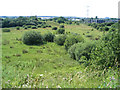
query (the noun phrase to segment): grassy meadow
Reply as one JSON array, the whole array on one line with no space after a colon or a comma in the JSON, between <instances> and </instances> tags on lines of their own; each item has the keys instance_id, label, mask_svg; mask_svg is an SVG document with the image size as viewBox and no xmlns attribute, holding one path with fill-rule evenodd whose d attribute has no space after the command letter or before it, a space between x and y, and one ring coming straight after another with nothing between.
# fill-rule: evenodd
<instances>
[{"instance_id":1,"label":"grassy meadow","mask_svg":"<svg viewBox=\"0 0 120 90\"><path fill-rule=\"evenodd\" d=\"M21 40L22 35L27 31L33 30L29 28L28 29L20 28L22 29L18 30L17 31L15 27L10 27L11 32L3 32L2 35L2 83L2 87L5 88L33 88L84 88L92 88L105 87L110 81L110 77L114 76L114 78L118 78L117 74L117 70L113 70L112 68L109 68L109 71L105 73L104 74L105 70L93 70L92 68L84 66L75 60L71 59L69 55L65 49L65 47L63 46L58 45L53 42L47 42L46 44L40 45L25 45ZM84 24L77 25L73 24L69 25L68 24L64 24L65 28L65 32L71 32L80 34L85 40L86 41L93 41L98 37L100 38L103 34L103 32L101 32L91 27ZM48 28L40 28L34 29L36 31L40 31L42 35L43 34L49 32L55 33L57 32L50 27L46 27ZM52 21L47 21L46 23L53 26L59 27L60 24L56 23ZM87 37L87 35L91 35L91 37Z\"/></svg>"}]
</instances>

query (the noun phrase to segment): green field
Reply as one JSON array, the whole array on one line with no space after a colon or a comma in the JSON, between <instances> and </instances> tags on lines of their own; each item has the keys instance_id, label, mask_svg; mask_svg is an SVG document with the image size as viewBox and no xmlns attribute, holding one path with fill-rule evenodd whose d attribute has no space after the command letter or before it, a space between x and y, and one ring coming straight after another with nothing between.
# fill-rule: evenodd
<instances>
[{"instance_id":1,"label":"green field","mask_svg":"<svg viewBox=\"0 0 120 90\"><path fill-rule=\"evenodd\" d=\"M70 88L97 88L103 83L107 80L108 83L110 77L114 76L116 78L118 77L116 73L117 73L117 70L115 70L109 69L109 72L105 73L104 74L104 70L94 70L90 67L86 67L69 57L69 55L65 49L64 46L60 46L56 44L53 42L49 42L45 44L41 45L25 45L20 39L24 33L25 32L33 29L28 29L26 30L22 28L20 30L16 30L16 28L12 27L14 28L10 28L12 32L3 32L2 35L2 80L2 87L5 88L17 87L32 88L36 87L43 88ZM103 36L103 32L101 32L95 29L92 32L92 27L85 25L86 24L74 25L75 24L70 25L64 24L66 33L67 32L71 32L78 33L87 41L91 41L91 42L95 40L95 38ZM55 33L56 31L51 28L39 28L33 30L40 31L42 35L43 34L47 32L50 32ZM59 27L59 24L51 21L46 22L52 26L56 26ZM86 37L86 35L92 35L92 37ZM26 53L23 52L25 49Z\"/></svg>"}]
</instances>

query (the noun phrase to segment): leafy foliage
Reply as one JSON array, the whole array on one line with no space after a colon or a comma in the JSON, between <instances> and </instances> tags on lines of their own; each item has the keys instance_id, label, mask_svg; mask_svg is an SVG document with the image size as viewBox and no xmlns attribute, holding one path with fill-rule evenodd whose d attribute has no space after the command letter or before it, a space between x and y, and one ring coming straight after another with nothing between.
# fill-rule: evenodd
<instances>
[{"instance_id":1,"label":"leafy foliage","mask_svg":"<svg viewBox=\"0 0 120 90\"><path fill-rule=\"evenodd\" d=\"M43 37L44 37L44 40L49 42L53 42L54 38L55 35L54 35L50 32L46 33L45 33Z\"/></svg>"},{"instance_id":2,"label":"leafy foliage","mask_svg":"<svg viewBox=\"0 0 120 90\"><path fill-rule=\"evenodd\" d=\"M57 30L57 34L64 34L65 33L65 29L61 28Z\"/></svg>"},{"instance_id":3,"label":"leafy foliage","mask_svg":"<svg viewBox=\"0 0 120 90\"><path fill-rule=\"evenodd\" d=\"M32 26L32 29L37 29L37 27L36 26Z\"/></svg>"},{"instance_id":4,"label":"leafy foliage","mask_svg":"<svg viewBox=\"0 0 120 90\"><path fill-rule=\"evenodd\" d=\"M93 51L92 49L91 58L91 64L96 66L96 68L102 69L110 67L114 67L115 65L115 68L119 59L120 47L120 42L119 44L120 39L118 37L118 30L117 30L113 32L109 32L108 34L104 35L102 39L98 42L95 49Z\"/></svg>"},{"instance_id":5,"label":"leafy foliage","mask_svg":"<svg viewBox=\"0 0 120 90\"><path fill-rule=\"evenodd\" d=\"M65 41L65 44L64 45L66 50L67 50L74 44L79 42L83 42L85 40L79 35L72 34L68 35Z\"/></svg>"},{"instance_id":6,"label":"leafy foliage","mask_svg":"<svg viewBox=\"0 0 120 90\"><path fill-rule=\"evenodd\" d=\"M60 45L64 45L64 44L66 37L64 34L60 34L60 35L55 36L54 41L56 44Z\"/></svg>"},{"instance_id":7,"label":"leafy foliage","mask_svg":"<svg viewBox=\"0 0 120 90\"><path fill-rule=\"evenodd\" d=\"M60 28L64 28L64 25L60 25Z\"/></svg>"},{"instance_id":8,"label":"leafy foliage","mask_svg":"<svg viewBox=\"0 0 120 90\"><path fill-rule=\"evenodd\" d=\"M3 32L10 32L10 29L2 29Z\"/></svg>"},{"instance_id":9,"label":"leafy foliage","mask_svg":"<svg viewBox=\"0 0 120 90\"><path fill-rule=\"evenodd\" d=\"M52 30L57 30L57 27L53 27Z\"/></svg>"},{"instance_id":10,"label":"leafy foliage","mask_svg":"<svg viewBox=\"0 0 120 90\"><path fill-rule=\"evenodd\" d=\"M41 32L33 31L29 31L25 32L22 38L23 43L29 45L34 45L43 44L43 38L41 34L39 33Z\"/></svg>"},{"instance_id":11,"label":"leafy foliage","mask_svg":"<svg viewBox=\"0 0 120 90\"><path fill-rule=\"evenodd\" d=\"M68 52L71 58L75 59L75 60L79 61L82 56L85 56L87 59L88 61L90 58L90 54L93 47L95 47L95 44L90 42L83 42L85 43L82 42L80 43L75 44L69 48Z\"/></svg>"},{"instance_id":12,"label":"leafy foliage","mask_svg":"<svg viewBox=\"0 0 120 90\"><path fill-rule=\"evenodd\" d=\"M20 27L18 26L15 28L18 30L20 30Z\"/></svg>"}]
</instances>

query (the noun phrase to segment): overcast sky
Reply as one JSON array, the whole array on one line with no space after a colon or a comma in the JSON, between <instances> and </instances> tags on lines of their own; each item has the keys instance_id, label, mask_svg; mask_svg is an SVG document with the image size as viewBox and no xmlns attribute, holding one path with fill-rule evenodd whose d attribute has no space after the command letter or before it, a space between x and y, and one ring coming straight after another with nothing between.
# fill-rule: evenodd
<instances>
[{"instance_id":1,"label":"overcast sky","mask_svg":"<svg viewBox=\"0 0 120 90\"><path fill-rule=\"evenodd\" d=\"M118 17L118 1L120 1L120 0L1 0L0 3L0 16L29 16L33 15L42 16L74 16L83 17L87 17L87 6L89 6L89 10L88 15L89 17L93 17L98 16L99 18L110 17Z\"/></svg>"}]
</instances>

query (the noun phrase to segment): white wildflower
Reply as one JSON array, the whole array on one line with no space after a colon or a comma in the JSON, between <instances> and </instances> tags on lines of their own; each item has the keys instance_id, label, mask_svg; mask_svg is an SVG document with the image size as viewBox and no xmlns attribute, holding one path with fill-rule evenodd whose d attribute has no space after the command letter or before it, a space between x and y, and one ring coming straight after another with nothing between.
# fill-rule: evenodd
<instances>
[{"instance_id":1,"label":"white wildflower","mask_svg":"<svg viewBox=\"0 0 120 90\"><path fill-rule=\"evenodd\" d=\"M57 88L61 88L58 84Z\"/></svg>"},{"instance_id":2,"label":"white wildflower","mask_svg":"<svg viewBox=\"0 0 120 90\"><path fill-rule=\"evenodd\" d=\"M44 74L40 74L41 78L43 75Z\"/></svg>"},{"instance_id":3,"label":"white wildflower","mask_svg":"<svg viewBox=\"0 0 120 90\"><path fill-rule=\"evenodd\" d=\"M45 87L48 88L48 85Z\"/></svg>"}]
</instances>

